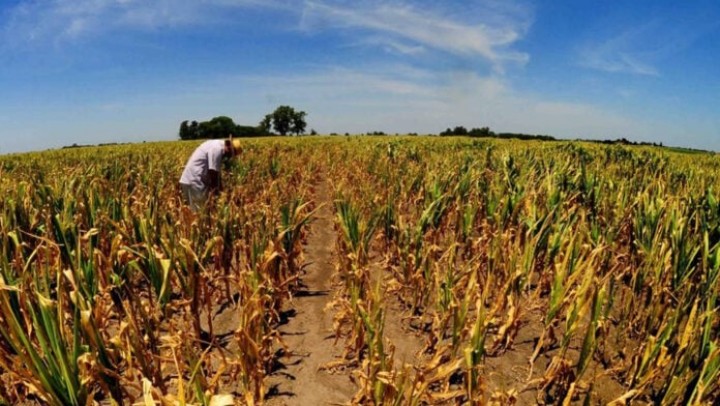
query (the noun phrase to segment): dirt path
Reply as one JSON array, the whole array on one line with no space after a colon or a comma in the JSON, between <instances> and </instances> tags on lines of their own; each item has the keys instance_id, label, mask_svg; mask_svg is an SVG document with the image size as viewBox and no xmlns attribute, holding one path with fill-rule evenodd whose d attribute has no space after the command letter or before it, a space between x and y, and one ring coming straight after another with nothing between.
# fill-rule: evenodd
<instances>
[{"instance_id":1,"label":"dirt path","mask_svg":"<svg viewBox=\"0 0 720 406\"><path fill-rule=\"evenodd\" d=\"M296 294L287 311L287 323L279 328L282 338L288 348L288 354L280 358L277 370L273 372L268 380L269 394L267 404L272 406L281 405L314 405L347 404L355 393L355 386L345 374L334 375L319 368L337 359L342 349L334 344L332 313L323 311L332 298L331 289L332 276L335 266L334 252L336 233L333 224L332 201L328 181L321 181L316 190L316 202L320 207L311 225L305 250L305 259L307 274L302 277L301 282L302 288Z\"/></svg>"}]
</instances>

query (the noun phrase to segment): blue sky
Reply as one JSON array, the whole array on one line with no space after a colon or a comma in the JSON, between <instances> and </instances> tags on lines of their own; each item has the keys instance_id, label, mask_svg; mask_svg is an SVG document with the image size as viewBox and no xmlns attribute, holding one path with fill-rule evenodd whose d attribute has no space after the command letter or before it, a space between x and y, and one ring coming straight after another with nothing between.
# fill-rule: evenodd
<instances>
[{"instance_id":1,"label":"blue sky","mask_svg":"<svg viewBox=\"0 0 720 406\"><path fill-rule=\"evenodd\" d=\"M0 153L47 149L75 143L132 142L175 139L181 120L205 120L225 114L241 124L254 125L281 103L307 112L308 127L321 133L370 131L436 133L456 124L471 127L489 126L493 130L555 135L561 138L623 138L720 151L720 3L716 0L551 1L483 0L475 1L271 0L1 0L0 5Z\"/></svg>"}]
</instances>

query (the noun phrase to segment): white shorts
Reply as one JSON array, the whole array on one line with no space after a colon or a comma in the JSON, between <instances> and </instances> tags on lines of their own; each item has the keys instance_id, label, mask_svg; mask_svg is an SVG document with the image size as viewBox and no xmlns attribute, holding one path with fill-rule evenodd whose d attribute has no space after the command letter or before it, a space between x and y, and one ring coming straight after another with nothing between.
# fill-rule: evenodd
<instances>
[{"instance_id":1,"label":"white shorts","mask_svg":"<svg viewBox=\"0 0 720 406\"><path fill-rule=\"evenodd\" d=\"M187 204L193 212L197 212L202 209L207 199L207 195L206 191L195 186L185 184L181 183L180 185L183 198Z\"/></svg>"}]
</instances>

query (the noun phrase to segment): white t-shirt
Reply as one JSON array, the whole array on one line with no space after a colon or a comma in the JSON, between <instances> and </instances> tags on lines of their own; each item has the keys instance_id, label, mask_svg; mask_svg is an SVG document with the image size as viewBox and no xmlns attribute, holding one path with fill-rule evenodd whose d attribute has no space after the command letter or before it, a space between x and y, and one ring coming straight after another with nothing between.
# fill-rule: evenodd
<instances>
[{"instance_id":1,"label":"white t-shirt","mask_svg":"<svg viewBox=\"0 0 720 406\"><path fill-rule=\"evenodd\" d=\"M223 159L225 140L209 140L202 143L193 153L189 159L185 167L180 180L181 184L189 185L204 190L208 187L208 170L212 170L220 172Z\"/></svg>"}]
</instances>

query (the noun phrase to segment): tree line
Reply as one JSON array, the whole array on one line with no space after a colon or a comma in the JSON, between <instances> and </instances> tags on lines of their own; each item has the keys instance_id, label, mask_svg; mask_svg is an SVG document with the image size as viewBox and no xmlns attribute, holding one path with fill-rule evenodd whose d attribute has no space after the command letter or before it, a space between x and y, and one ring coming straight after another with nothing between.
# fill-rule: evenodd
<instances>
[{"instance_id":1,"label":"tree line","mask_svg":"<svg viewBox=\"0 0 720 406\"><path fill-rule=\"evenodd\" d=\"M490 130L489 127L473 128L469 130L463 126L456 126L453 128L448 128L437 135L442 136L457 136L480 137L506 139L532 140L551 141L558 141L555 137L548 135L516 133L505 132L501 133L496 133ZM602 140L588 139L576 139L576 141L580 141L610 145L646 146L663 147L663 143L647 142L639 141L641 142L631 141L623 137L615 140L607 139ZM704 152L702 149L698 151Z\"/></svg>"},{"instance_id":2,"label":"tree line","mask_svg":"<svg viewBox=\"0 0 720 406\"><path fill-rule=\"evenodd\" d=\"M224 116L215 117L208 121L184 121L180 124L179 133L179 138L183 140L222 138L232 135L236 137L245 137L301 135L306 133L307 124L305 120L307 113L286 105L281 105L272 112L264 116L258 125L254 126L236 124L230 117ZM463 126L456 126L440 132L438 136L462 136L484 138L515 139L526 140L557 141L555 137L548 135L503 132L495 133L488 127L483 127L467 129ZM622 138L614 140L607 140L578 139L578 141L585 141L605 144L642 145L663 147L663 143L635 142ZM367 132L367 135L387 135L382 131ZM317 135L315 131L311 129L310 135ZM79 144L64 148L79 147ZM415 132L407 135L417 135ZM339 135L334 132L330 135Z\"/></svg>"},{"instance_id":3,"label":"tree line","mask_svg":"<svg viewBox=\"0 0 720 406\"><path fill-rule=\"evenodd\" d=\"M496 133L490 130L489 127L473 128L469 130L463 126L457 126L452 129L448 128L438 134L441 136L463 136L476 137L491 138L512 139L531 140L556 141L556 138L549 135L540 135L517 133L511 133L507 132L501 133Z\"/></svg>"},{"instance_id":4,"label":"tree line","mask_svg":"<svg viewBox=\"0 0 720 406\"><path fill-rule=\"evenodd\" d=\"M180 124L179 133L179 139L184 140L222 138L232 135L236 137L252 137L277 135L284 136L291 134L298 136L305 133L307 125L305 119L307 112L296 110L290 106L283 105L276 108L273 112L266 115L257 126L238 125L228 116L217 116L208 121L193 121L185 120Z\"/></svg>"}]
</instances>

